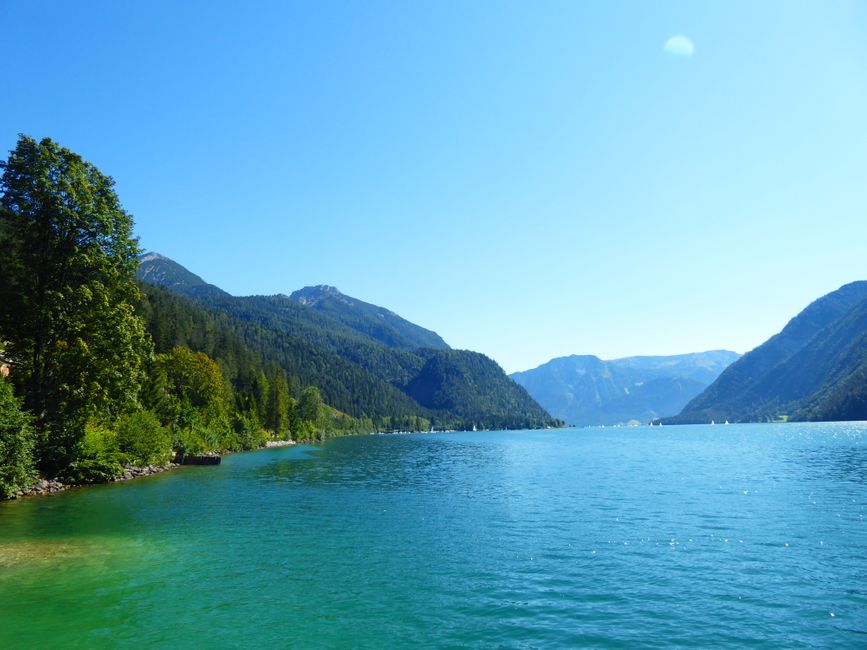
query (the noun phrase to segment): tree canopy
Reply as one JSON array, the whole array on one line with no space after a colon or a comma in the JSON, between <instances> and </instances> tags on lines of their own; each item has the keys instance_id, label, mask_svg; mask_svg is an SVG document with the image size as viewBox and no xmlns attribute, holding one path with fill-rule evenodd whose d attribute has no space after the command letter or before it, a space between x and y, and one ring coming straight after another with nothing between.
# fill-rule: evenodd
<instances>
[{"instance_id":1,"label":"tree canopy","mask_svg":"<svg viewBox=\"0 0 867 650\"><path fill-rule=\"evenodd\" d=\"M124 211L113 188L113 180L76 154L46 138L40 141L22 135L6 163L0 163L0 247L0 328L13 369L12 377L24 398L25 407L36 416L36 426L51 434L43 439L41 457L49 470L56 470L70 461L88 418L115 415L135 405L150 342L133 308L139 292L134 280L138 250L131 216Z\"/></svg>"}]
</instances>

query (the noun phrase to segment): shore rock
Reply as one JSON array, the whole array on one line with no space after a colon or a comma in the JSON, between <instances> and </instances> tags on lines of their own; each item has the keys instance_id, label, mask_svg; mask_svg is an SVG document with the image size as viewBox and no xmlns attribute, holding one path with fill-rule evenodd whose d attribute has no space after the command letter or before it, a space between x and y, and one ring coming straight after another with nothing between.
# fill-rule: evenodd
<instances>
[{"instance_id":1,"label":"shore rock","mask_svg":"<svg viewBox=\"0 0 867 650\"><path fill-rule=\"evenodd\" d=\"M288 446L294 445L297 443L292 440L267 440L264 445L265 448L272 448Z\"/></svg>"},{"instance_id":2,"label":"shore rock","mask_svg":"<svg viewBox=\"0 0 867 650\"><path fill-rule=\"evenodd\" d=\"M52 494L66 490L71 486L60 481L56 480L45 480L43 479L28 487L17 491L14 496L17 497L32 496Z\"/></svg>"},{"instance_id":3,"label":"shore rock","mask_svg":"<svg viewBox=\"0 0 867 650\"><path fill-rule=\"evenodd\" d=\"M147 476L163 472L181 466L176 463L169 463L165 465L150 465L142 467L131 465L124 465L122 474L114 478L113 481L116 482Z\"/></svg>"},{"instance_id":4,"label":"shore rock","mask_svg":"<svg viewBox=\"0 0 867 650\"><path fill-rule=\"evenodd\" d=\"M76 486L71 484L65 483L59 480L50 480L42 479L32 485L17 491L13 494L13 498L50 495L64 491ZM164 472L179 466L178 464L172 463L165 465L151 465L143 467L138 467L130 465L124 466L122 473L113 479L112 482L124 481Z\"/></svg>"}]
</instances>

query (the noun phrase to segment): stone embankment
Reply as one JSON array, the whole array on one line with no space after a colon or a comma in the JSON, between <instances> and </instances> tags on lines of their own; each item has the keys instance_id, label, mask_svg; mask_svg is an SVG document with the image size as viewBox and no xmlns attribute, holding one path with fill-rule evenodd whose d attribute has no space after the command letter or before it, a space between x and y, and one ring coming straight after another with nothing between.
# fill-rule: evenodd
<instances>
[{"instance_id":1,"label":"stone embankment","mask_svg":"<svg viewBox=\"0 0 867 650\"><path fill-rule=\"evenodd\" d=\"M142 467L138 467L130 465L124 466L124 472L113 480L114 482L128 480L141 477L159 473L173 469L180 465L176 463L169 463L165 465L150 465Z\"/></svg>"},{"instance_id":2,"label":"stone embankment","mask_svg":"<svg viewBox=\"0 0 867 650\"><path fill-rule=\"evenodd\" d=\"M43 479L26 488L19 490L12 495L12 498L21 497L49 495L64 491L74 486L58 480L45 480ZM151 465L140 467L129 465L125 465L121 474L114 478L111 482L116 482L128 480L159 473L178 467L179 465L174 463L170 463L165 465Z\"/></svg>"},{"instance_id":3,"label":"stone embankment","mask_svg":"<svg viewBox=\"0 0 867 650\"><path fill-rule=\"evenodd\" d=\"M293 440L267 440L264 445L265 448L272 448L288 446L294 445L297 443Z\"/></svg>"},{"instance_id":4,"label":"stone embankment","mask_svg":"<svg viewBox=\"0 0 867 650\"><path fill-rule=\"evenodd\" d=\"M26 488L19 490L13 494L13 497L18 497L44 495L53 494L67 489L72 486L56 480L41 480L36 483Z\"/></svg>"}]
</instances>

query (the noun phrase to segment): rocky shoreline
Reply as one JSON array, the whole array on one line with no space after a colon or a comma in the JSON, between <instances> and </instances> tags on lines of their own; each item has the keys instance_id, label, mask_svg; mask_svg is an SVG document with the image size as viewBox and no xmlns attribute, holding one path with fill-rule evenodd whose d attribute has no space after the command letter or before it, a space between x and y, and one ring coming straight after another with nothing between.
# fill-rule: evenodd
<instances>
[{"instance_id":1,"label":"rocky shoreline","mask_svg":"<svg viewBox=\"0 0 867 650\"><path fill-rule=\"evenodd\" d=\"M13 499L25 497L45 496L62 492L75 487L83 487L82 485L66 483L57 479L50 480L42 479L31 485L15 492L8 498ZM123 472L108 482L120 482L157 474L180 467L180 463L171 462L164 465L150 465L142 467L131 465L123 465ZM292 440L269 440L259 449L283 447L299 444ZM312 440L306 444L313 444Z\"/></svg>"},{"instance_id":2,"label":"rocky shoreline","mask_svg":"<svg viewBox=\"0 0 867 650\"><path fill-rule=\"evenodd\" d=\"M83 487L79 485L66 483L56 479L52 480L42 479L33 484L14 493L11 498L16 498L36 496L44 496L61 492L74 487ZM151 465L140 467L129 465L123 466L123 472L109 482L119 482L156 474L181 466L175 463L170 463L165 465Z\"/></svg>"},{"instance_id":3,"label":"rocky shoreline","mask_svg":"<svg viewBox=\"0 0 867 650\"><path fill-rule=\"evenodd\" d=\"M265 442L263 449L264 448L272 448L290 446L297 444L294 440L269 440Z\"/></svg>"},{"instance_id":4,"label":"rocky shoreline","mask_svg":"<svg viewBox=\"0 0 867 650\"><path fill-rule=\"evenodd\" d=\"M160 473L179 467L180 464L171 462L165 465L149 465L144 467L128 466L124 466L124 470L122 474L114 479L113 482L128 480Z\"/></svg>"}]
</instances>

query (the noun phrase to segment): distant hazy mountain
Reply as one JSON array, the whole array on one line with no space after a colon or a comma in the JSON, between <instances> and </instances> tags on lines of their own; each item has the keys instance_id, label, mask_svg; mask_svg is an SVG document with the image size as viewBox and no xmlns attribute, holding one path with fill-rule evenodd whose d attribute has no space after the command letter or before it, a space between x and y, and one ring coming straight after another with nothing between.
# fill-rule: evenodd
<instances>
[{"instance_id":1,"label":"distant hazy mountain","mask_svg":"<svg viewBox=\"0 0 867 650\"><path fill-rule=\"evenodd\" d=\"M235 297L208 283L176 262L152 252L140 258L139 279L188 298L214 315L237 337L268 361L277 363L301 385L318 385L327 404L355 417L369 417L376 420L396 416L419 416L446 427L520 428L556 425L556 421L517 384L511 380L493 360L475 352L451 350L437 334L414 324L386 309L355 299L327 286L309 287L288 295Z\"/></svg>"},{"instance_id":2,"label":"distant hazy mountain","mask_svg":"<svg viewBox=\"0 0 867 650\"><path fill-rule=\"evenodd\" d=\"M673 423L720 421L759 421L779 418L833 420L867 418L867 281L850 283L816 300L790 321L783 330L733 364L710 386L688 404L680 415L667 421Z\"/></svg>"},{"instance_id":3,"label":"distant hazy mountain","mask_svg":"<svg viewBox=\"0 0 867 650\"><path fill-rule=\"evenodd\" d=\"M739 357L738 353L722 350L671 356L640 356L604 361L594 356L568 356L554 359L532 370L514 373L510 376L520 384L553 416L579 426L626 423L633 420L644 423L666 415L678 413L686 403L710 384L725 368Z\"/></svg>"}]
</instances>

